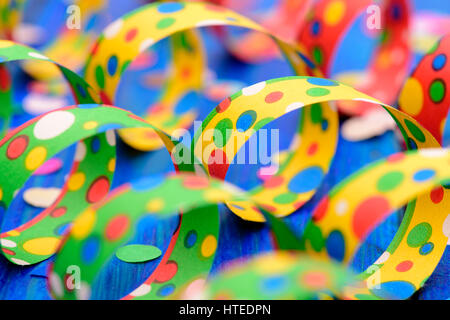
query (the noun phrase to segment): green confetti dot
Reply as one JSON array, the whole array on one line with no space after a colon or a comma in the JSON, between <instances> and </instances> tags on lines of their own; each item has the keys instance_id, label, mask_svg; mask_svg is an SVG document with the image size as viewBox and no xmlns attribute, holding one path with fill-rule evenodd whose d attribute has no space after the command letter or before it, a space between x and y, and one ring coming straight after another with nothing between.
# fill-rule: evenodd
<instances>
[{"instance_id":1,"label":"green confetti dot","mask_svg":"<svg viewBox=\"0 0 450 320\"><path fill-rule=\"evenodd\" d=\"M310 113L312 122L317 124L322 122L322 109L320 105L321 104L314 104L311 106L311 110Z\"/></svg>"},{"instance_id":2,"label":"green confetti dot","mask_svg":"<svg viewBox=\"0 0 450 320\"><path fill-rule=\"evenodd\" d=\"M314 47L312 53L313 58L318 65L321 65L323 62L323 54L320 48L318 47Z\"/></svg>"},{"instance_id":3,"label":"green confetti dot","mask_svg":"<svg viewBox=\"0 0 450 320\"><path fill-rule=\"evenodd\" d=\"M378 191L382 192L386 192L395 189L402 182L404 178L404 174L403 173L398 171L393 171L395 172L390 172L384 175L379 179L377 183L377 187Z\"/></svg>"},{"instance_id":4,"label":"green confetti dot","mask_svg":"<svg viewBox=\"0 0 450 320\"><path fill-rule=\"evenodd\" d=\"M411 133L417 140L421 142L425 142L425 136L421 130L412 122L406 119L404 121L408 129Z\"/></svg>"},{"instance_id":5,"label":"green confetti dot","mask_svg":"<svg viewBox=\"0 0 450 320\"><path fill-rule=\"evenodd\" d=\"M175 19L171 17L167 17L162 19L157 23L156 27L159 29L164 29L170 27L175 21Z\"/></svg>"},{"instance_id":6,"label":"green confetti dot","mask_svg":"<svg viewBox=\"0 0 450 320\"><path fill-rule=\"evenodd\" d=\"M331 92L328 89L324 88L316 87L318 88L311 88L306 91L307 95L314 97L318 97L327 95Z\"/></svg>"},{"instance_id":7,"label":"green confetti dot","mask_svg":"<svg viewBox=\"0 0 450 320\"><path fill-rule=\"evenodd\" d=\"M104 89L105 83L105 79L103 70L101 66L97 66L95 70L95 76L97 83L98 84L100 88Z\"/></svg>"},{"instance_id":8,"label":"green confetti dot","mask_svg":"<svg viewBox=\"0 0 450 320\"><path fill-rule=\"evenodd\" d=\"M319 252L324 248L325 244L325 240L319 227L312 223L309 223L305 229L303 237L306 239L308 239L310 243L312 248L317 252Z\"/></svg>"},{"instance_id":9,"label":"green confetti dot","mask_svg":"<svg viewBox=\"0 0 450 320\"><path fill-rule=\"evenodd\" d=\"M432 228L430 224L425 222L424 222L415 226L409 233L407 237L407 244L411 247L416 248L421 246L427 242L431 236L432 232Z\"/></svg>"},{"instance_id":10,"label":"green confetti dot","mask_svg":"<svg viewBox=\"0 0 450 320\"><path fill-rule=\"evenodd\" d=\"M120 248L116 251L116 255L119 260L129 263L137 263L144 262L156 259L161 255L161 250L154 246L150 245L146 245L132 244L133 245L128 245Z\"/></svg>"},{"instance_id":11,"label":"green confetti dot","mask_svg":"<svg viewBox=\"0 0 450 320\"><path fill-rule=\"evenodd\" d=\"M231 135L231 131L233 128L233 123L230 119L226 118L217 123L213 137L214 142L217 147L220 148L224 147L228 141Z\"/></svg>"},{"instance_id":12,"label":"green confetti dot","mask_svg":"<svg viewBox=\"0 0 450 320\"><path fill-rule=\"evenodd\" d=\"M274 202L280 204L288 204L294 202L297 198L297 194L291 193L293 192L289 192L277 196L274 198Z\"/></svg>"},{"instance_id":13,"label":"green confetti dot","mask_svg":"<svg viewBox=\"0 0 450 320\"><path fill-rule=\"evenodd\" d=\"M438 80L433 81L429 89L429 92L431 100L435 103L439 103L444 99L445 95L445 85L443 81L438 79Z\"/></svg>"}]
</instances>

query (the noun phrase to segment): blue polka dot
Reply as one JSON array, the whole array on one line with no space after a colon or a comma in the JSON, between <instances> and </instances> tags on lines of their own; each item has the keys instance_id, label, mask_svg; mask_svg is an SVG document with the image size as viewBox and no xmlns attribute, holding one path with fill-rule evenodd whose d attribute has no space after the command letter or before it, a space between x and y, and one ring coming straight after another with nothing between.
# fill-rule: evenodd
<instances>
[{"instance_id":1,"label":"blue polka dot","mask_svg":"<svg viewBox=\"0 0 450 320\"><path fill-rule=\"evenodd\" d=\"M199 97L197 93L193 91L192 91L183 96L183 97L177 104L174 110L175 114L180 115L185 113L199 105Z\"/></svg>"},{"instance_id":2,"label":"blue polka dot","mask_svg":"<svg viewBox=\"0 0 450 320\"><path fill-rule=\"evenodd\" d=\"M288 189L292 192L297 193L302 193L310 191L316 189L320 184L322 180L323 176L323 170L317 166L307 168L300 172L293 178L291 180L288 185Z\"/></svg>"},{"instance_id":3,"label":"blue polka dot","mask_svg":"<svg viewBox=\"0 0 450 320\"><path fill-rule=\"evenodd\" d=\"M86 91L85 89L81 84L77 83L76 86L76 88L79 94L84 98L86 98L87 94L86 95Z\"/></svg>"},{"instance_id":4,"label":"blue polka dot","mask_svg":"<svg viewBox=\"0 0 450 320\"><path fill-rule=\"evenodd\" d=\"M86 27L84 28L84 32L87 32L93 29L97 21L99 16L98 14L93 14L95 15L92 15L86 24Z\"/></svg>"},{"instance_id":5,"label":"blue polka dot","mask_svg":"<svg viewBox=\"0 0 450 320\"><path fill-rule=\"evenodd\" d=\"M393 11L391 11L392 15L392 17L394 20L398 20L402 17L401 16L402 11L400 6L398 5L394 5L391 10Z\"/></svg>"},{"instance_id":6,"label":"blue polka dot","mask_svg":"<svg viewBox=\"0 0 450 320\"><path fill-rule=\"evenodd\" d=\"M262 290L266 291L267 293L271 293L283 291L287 286L288 282L286 278L282 276L273 276L263 280L261 286L262 284Z\"/></svg>"},{"instance_id":7,"label":"blue polka dot","mask_svg":"<svg viewBox=\"0 0 450 320\"><path fill-rule=\"evenodd\" d=\"M324 86L338 86L338 84L337 83L333 81L328 79L318 78L309 78L308 77L307 82L313 85Z\"/></svg>"},{"instance_id":8,"label":"blue polka dot","mask_svg":"<svg viewBox=\"0 0 450 320\"><path fill-rule=\"evenodd\" d=\"M184 4L176 3L163 3L158 6L158 11L161 13L171 13L176 12L183 9L184 8Z\"/></svg>"},{"instance_id":9,"label":"blue polka dot","mask_svg":"<svg viewBox=\"0 0 450 320\"><path fill-rule=\"evenodd\" d=\"M91 149L93 153L97 153L100 149L101 144L100 141L99 137L97 136L95 136L91 141Z\"/></svg>"},{"instance_id":10,"label":"blue polka dot","mask_svg":"<svg viewBox=\"0 0 450 320\"><path fill-rule=\"evenodd\" d=\"M245 132L246 131L250 128L252 127L256 120L257 115L255 111L251 110L250 110L243 112L239 117L236 123L236 126L237 130Z\"/></svg>"},{"instance_id":11,"label":"blue polka dot","mask_svg":"<svg viewBox=\"0 0 450 320\"><path fill-rule=\"evenodd\" d=\"M401 300L409 298L415 291L415 287L411 283L404 281L392 281L390 282L386 282L372 288L370 290L373 294L383 299L394 300Z\"/></svg>"},{"instance_id":12,"label":"blue polka dot","mask_svg":"<svg viewBox=\"0 0 450 320\"><path fill-rule=\"evenodd\" d=\"M108 73L112 76L114 75L117 70L118 62L117 56L114 55L110 57L108 61L107 66Z\"/></svg>"},{"instance_id":13,"label":"blue polka dot","mask_svg":"<svg viewBox=\"0 0 450 320\"><path fill-rule=\"evenodd\" d=\"M419 182L427 181L435 176L435 171L431 169L425 169L416 172L413 177L414 181Z\"/></svg>"},{"instance_id":14,"label":"blue polka dot","mask_svg":"<svg viewBox=\"0 0 450 320\"><path fill-rule=\"evenodd\" d=\"M149 177L143 178L131 183L131 186L133 190L138 191L147 191L152 189L158 186L165 180L163 175L155 175Z\"/></svg>"},{"instance_id":15,"label":"blue polka dot","mask_svg":"<svg viewBox=\"0 0 450 320\"><path fill-rule=\"evenodd\" d=\"M67 231L68 231L71 224L72 223L68 223L64 224L56 228L55 232L57 235L62 235Z\"/></svg>"},{"instance_id":16,"label":"blue polka dot","mask_svg":"<svg viewBox=\"0 0 450 320\"><path fill-rule=\"evenodd\" d=\"M315 68L315 64L308 58L304 55L300 53L297 54L300 56L300 57L305 63L308 67L309 68L313 69Z\"/></svg>"},{"instance_id":17,"label":"blue polka dot","mask_svg":"<svg viewBox=\"0 0 450 320\"><path fill-rule=\"evenodd\" d=\"M102 106L98 104L79 104L77 107L81 109L91 109L96 108Z\"/></svg>"},{"instance_id":18,"label":"blue polka dot","mask_svg":"<svg viewBox=\"0 0 450 320\"><path fill-rule=\"evenodd\" d=\"M325 119L323 119L321 123L322 130L325 131L328 129L328 125L329 125L328 121Z\"/></svg>"},{"instance_id":19,"label":"blue polka dot","mask_svg":"<svg viewBox=\"0 0 450 320\"><path fill-rule=\"evenodd\" d=\"M319 21L315 21L312 25L311 27L311 31L312 35L316 36L317 35L319 34L320 30L320 23Z\"/></svg>"},{"instance_id":20,"label":"blue polka dot","mask_svg":"<svg viewBox=\"0 0 450 320\"><path fill-rule=\"evenodd\" d=\"M184 241L185 245L185 247L190 248L194 246L197 240L197 232L194 230L190 230L187 234Z\"/></svg>"},{"instance_id":21,"label":"blue polka dot","mask_svg":"<svg viewBox=\"0 0 450 320\"><path fill-rule=\"evenodd\" d=\"M345 253L345 243L344 238L341 232L337 230L333 230L329 235L326 241L326 248L329 256L338 261L342 261L344 257Z\"/></svg>"},{"instance_id":22,"label":"blue polka dot","mask_svg":"<svg viewBox=\"0 0 450 320\"><path fill-rule=\"evenodd\" d=\"M445 54L440 54L433 59L432 66L435 71L441 70L445 65L446 63L446 59L447 59Z\"/></svg>"},{"instance_id":23,"label":"blue polka dot","mask_svg":"<svg viewBox=\"0 0 450 320\"><path fill-rule=\"evenodd\" d=\"M430 242L427 243L426 243L419 249L419 253L422 255L426 255L430 253L434 248L434 244Z\"/></svg>"},{"instance_id":24,"label":"blue polka dot","mask_svg":"<svg viewBox=\"0 0 450 320\"><path fill-rule=\"evenodd\" d=\"M83 261L88 264L94 262L97 257L99 253L100 246L100 242L98 238L96 236L92 236L90 237L84 241L84 243L82 247L82 253L81 251L82 259Z\"/></svg>"},{"instance_id":25,"label":"blue polka dot","mask_svg":"<svg viewBox=\"0 0 450 320\"><path fill-rule=\"evenodd\" d=\"M407 141L408 147L411 150L417 150L418 148L416 143L412 138L408 138L408 143Z\"/></svg>"},{"instance_id":26,"label":"blue polka dot","mask_svg":"<svg viewBox=\"0 0 450 320\"><path fill-rule=\"evenodd\" d=\"M173 293L175 289L175 286L173 284L169 284L162 287L158 290L157 295L162 296L164 297L169 295Z\"/></svg>"}]
</instances>

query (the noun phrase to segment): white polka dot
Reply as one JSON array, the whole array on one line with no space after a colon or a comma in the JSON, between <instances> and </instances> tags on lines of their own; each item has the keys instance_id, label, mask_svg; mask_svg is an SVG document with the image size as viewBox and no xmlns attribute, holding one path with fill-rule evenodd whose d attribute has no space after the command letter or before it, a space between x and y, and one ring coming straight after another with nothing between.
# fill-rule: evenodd
<instances>
[{"instance_id":1,"label":"white polka dot","mask_svg":"<svg viewBox=\"0 0 450 320\"><path fill-rule=\"evenodd\" d=\"M390 256L390 253L386 251L387 252L385 252L373 263L376 264L382 264L386 262Z\"/></svg>"},{"instance_id":2,"label":"white polka dot","mask_svg":"<svg viewBox=\"0 0 450 320\"><path fill-rule=\"evenodd\" d=\"M70 128L73 124L75 120L75 116L71 112L65 111L55 111L44 116L36 123L33 131L35 138L42 140L46 140L54 138L58 136Z\"/></svg>"},{"instance_id":3,"label":"white polka dot","mask_svg":"<svg viewBox=\"0 0 450 320\"><path fill-rule=\"evenodd\" d=\"M205 279L197 279L195 280L189 284L183 293L181 299L186 300L204 300L205 298L205 286L206 282Z\"/></svg>"},{"instance_id":4,"label":"white polka dot","mask_svg":"<svg viewBox=\"0 0 450 320\"><path fill-rule=\"evenodd\" d=\"M76 161L80 162L84 160L85 156L86 156L87 150L86 146L84 142L80 141L77 145L75 155L75 161Z\"/></svg>"},{"instance_id":5,"label":"white polka dot","mask_svg":"<svg viewBox=\"0 0 450 320\"><path fill-rule=\"evenodd\" d=\"M340 200L336 205L335 209L336 213L336 214L340 216L345 214L347 212L348 208L348 204L346 200Z\"/></svg>"},{"instance_id":6,"label":"white polka dot","mask_svg":"<svg viewBox=\"0 0 450 320\"><path fill-rule=\"evenodd\" d=\"M44 60L49 60L49 58L43 55L36 52L30 52L27 54L31 57Z\"/></svg>"},{"instance_id":7,"label":"white polka dot","mask_svg":"<svg viewBox=\"0 0 450 320\"><path fill-rule=\"evenodd\" d=\"M10 258L11 261L18 265L26 266L24 265L29 265L31 264L23 260L14 258Z\"/></svg>"},{"instance_id":8,"label":"white polka dot","mask_svg":"<svg viewBox=\"0 0 450 320\"><path fill-rule=\"evenodd\" d=\"M24 201L30 205L39 208L47 208L53 204L58 198L61 193L61 189L57 188L44 188L34 187L28 189L24 191L23 197Z\"/></svg>"},{"instance_id":9,"label":"white polka dot","mask_svg":"<svg viewBox=\"0 0 450 320\"><path fill-rule=\"evenodd\" d=\"M450 213L445 220L443 224L443 231L444 235L450 238Z\"/></svg>"},{"instance_id":10,"label":"white polka dot","mask_svg":"<svg viewBox=\"0 0 450 320\"><path fill-rule=\"evenodd\" d=\"M116 137L115 133L113 129L111 129L106 131L106 139L109 145L114 146L116 145Z\"/></svg>"},{"instance_id":11,"label":"white polka dot","mask_svg":"<svg viewBox=\"0 0 450 320\"><path fill-rule=\"evenodd\" d=\"M263 81L247 87L246 87L242 89L242 94L245 96L249 96L257 94L259 92L265 88L267 82Z\"/></svg>"},{"instance_id":12,"label":"white polka dot","mask_svg":"<svg viewBox=\"0 0 450 320\"><path fill-rule=\"evenodd\" d=\"M362 98L354 98L356 99L351 99L355 101L359 101L368 102L374 104L380 104L380 102L375 100L368 99Z\"/></svg>"},{"instance_id":13,"label":"white polka dot","mask_svg":"<svg viewBox=\"0 0 450 320\"><path fill-rule=\"evenodd\" d=\"M285 113L287 113L300 108L304 106L304 104L300 102L295 102L291 104L286 108Z\"/></svg>"},{"instance_id":14,"label":"white polka dot","mask_svg":"<svg viewBox=\"0 0 450 320\"><path fill-rule=\"evenodd\" d=\"M105 38L108 39L112 38L119 33L119 32L123 25L123 21L124 20L120 19L113 22L105 28L104 33Z\"/></svg>"},{"instance_id":15,"label":"white polka dot","mask_svg":"<svg viewBox=\"0 0 450 320\"><path fill-rule=\"evenodd\" d=\"M139 46L139 51L140 53L144 51L155 43L155 42L152 38L148 38L148 39L143 40Z\"/></svg>"},{"instance_id":16,"label":"white polka dot","mask_svg":"<svg viewBox=\"0 0 450 320\"><path fill-rule=\"evenodd\" d=\"M76 298L79 300L89 300L91 295L91 289L89 285L85 282L81 282L80 287L78 290L77 288L75 292L76 294Z\"/></svg>"},{"instance_id":17,"label":"white polka dot","mask_svg":"<svg viewBox=\"0 0 450 320\"><path fill-rule=\"evenodd\" d=\"M145 284L143 284L134 290L134 291L130 293L130 295L135 297L142 296L148 294L151 290L151 286L147 284L143 283Z\"/></svg>"},{"instance_id":18,"label":"white polka dot","mask_svg":"<svg viewBox=\"0 0 450 320\"><path fill-rule=\"evenodd\" d=\"M55 272L51 272L51 273L49 276L49 284L52 291L56 297L62 297L63 295L63 288L62 283L60 278Z\"/></svg>"},{"instance_id":19,"label":"white polka dot","mask_svg":"<svg viewBox=\"0 0 450 320\"><path fill-rule=\"evenodd\" d=\"M198 27L210 26L219 25L223 25L227 24L227 22L222 20L215 19L211 19L209 20L205 20L200 22L195 25Z\"/></svg>"},{"instance_id":20,"label":"white polka dot","mask_svg":"<svg viewBox=\"0 0 450 320\"><path fill-rule=\"evenodd\" d=\"M420 155L421 155L427 158L436 158L445 157L447 154L448 156L448 151L445 149L422 149L420 150L419 151Z\"/></svg>"},{"instance_id":21,"label":"white polka dot","mask_svg":"<svg viewBox=\"0 0 450 320\"><path fill-rule=\"evenodd\" d=\"M13 241L6 239L1 239L0 242L2 247L13 248L17 246L17 244Z\"/></svg>"}]
</instances>

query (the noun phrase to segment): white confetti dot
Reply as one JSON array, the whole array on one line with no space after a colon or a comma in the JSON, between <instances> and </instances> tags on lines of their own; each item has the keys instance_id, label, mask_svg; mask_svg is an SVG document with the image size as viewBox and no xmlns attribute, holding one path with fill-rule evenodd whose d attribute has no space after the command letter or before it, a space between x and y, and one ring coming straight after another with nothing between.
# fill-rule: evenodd
<instances>
[{"instance_id":1,"label":"white confetti dot","mask_svg":"<svg viewBox=\"0 0 450 320\"><path fill-rule=\"evenodd\" d=\"M80 288L75 291L77 300L89 300L91 295L91 289L89 285L85 282L81 282L80 287Z\"/></svg>"},{"instance_id":2,"label":"white confetti dot","mask_svg":"<svg viewBox=\"0 0 450 320\"><path fill-rule=\"evenodd\" d=\"M129 294L135 297L142 296L148 294L151 290L151 286L147 284L144 283L132 292Z\"/></svg>"},{"instance_id":3,"label":"white confetti dot","mask_svg":"<svg viewBox=\"0 0 450 320\"><path fill-rule=\"evenodd\" d=\"M46 140L54 138L58 136L70 128L73 124L75 120L75 116L71 112L65 111L55 111L44 116L39 120L37 122L35 126L33 131L34 135L37 139Z\"/></svg>"},{"instance_id":4,"label":"white confetti dot","mask_svg":"<svg viewBox=\"0 0 450 320\"><path fill-rule=\"evenodd\" d=\"M30 52L27 54L31 57L44 60L49 60L49 58L43 55L36 52Z\"/></svg>"},{"instance_id":5,"label":"white confetti dot","mask_svg":"<svg viewBox=\"0 0 450 320\"><path fill-rule=\"evenodd\" d=\"M75 155L75 161L81 162L85 158L87 151L87 150L86 146L84 142L80 141L77 145Z\"/></svg>"},{"instance_id":6,"label":"white confetti dot","mask_svg":"<svg viewBox=\"0 0 450 320\"><path fill-rule=\"evenodd\" d=\"M421 155L427 158L438 158L446 156L448 153L449 152L445 149L423 149L419 150L420 155Z\"/></svg>"},{"instance_id":7,"label":"white confetti dot","mask_svg":"<svg viewBox=\"0 0 450 320\"><path fill-rule=\"evenodd\" d=\"M443 224L443 231L444 235L450 238L450 213L445 220Z\"/></svg>"},{"instance_id":8,"label":"white confetti dot","mask_svg":"<svg viewBox=\"0 0 450 320\"><path fill-rule=\"evenodd\" d=\"M113 22L105 28L104 33L105 38L108 39L112 38L119 32L123 25L123 21L124 20L120 19Z\"/></svg>"},{"instance_id":9,"label":"white confetti dot","mask_svg":"<svg viewBox=\"0 0 450 320\"><path fill-rule=\"evenodd\" d=\"M258 93L265 88L267 82L263 81L247 87L246 87L242 89L242 94L245 96L249 96L254 95Z\"/></svg>"},{"instance_id":10,"label":"white confetti dot","mask_svg":"<svg viewBox=\"0 0 450 320\"><path fill-rule=\"evenodd\" d=\"M152 38L148 38L148 39L143 40L139 46L139 52L141 53L154 44L155 42Z\"/></svg>"},{"instance_id":11,"label":"white confetti dot","mask_svg":"<svg viewBox=\"0 0 450 320\"><path fill-rule=\"evenodd\" d=\"M2 247L13 248L17 246L17 244L13 241L6 239L1 239L0 242Z\"/></svg>"},{"instance_id":12,"label":"white confetti dot","mask_svg":"<svg viewBox=\"0 0 450 320\"><path fill-rule=\"evenodd\" d=\"M23 199L29 204L35 207L40 208L47 208L53 204L57 199L61 192L61 189L57 188L30 188L25 191L23 195Z\"/></svg>"},{"instance_id":13,"label":"white confetti dot","mask_svg":"<svg viewBox=\"0 0 450 320\"><path fill-rule=\"evenodd\" d=\"M106 139L109 145L114 146L116 145L116 137L115 133L113 129L111 129L106 131Z\"/></svg>"},{"instance_id":14,"label":"white confetti dot","mask_svg":"<svg viewBox=\"0 0 450 320\"><path fill-rule=\"evenodd\" d=\"M26 266L24 265L29 265L31 264L23 260L14 258L10 258L11 261L18 265Z\"/></svg>"},{"instance_id":15,"label":"white confetti dot","mask_svg":"<svg viewBox=\"0 0 450 320\"><path fill-rule=\"evenodd\" d=\"M55 272L51 272L51 273L49 276L49 284L51 289L57 298L63 296L63 290L62 283L60 278Z\"/></svg>"},{"instance_id":16,"label":"white confetti dot","mask_svg":"<svg viewBox=\"0 0 450 320\"><path fill-rule=\"evenodd\" d=\"M335 210L337 214L338 215L340 216L345 214L347 212L348 208L348 204L346 200L340 200L336 205Z\"/></svg>"},{"instance_id":17,"label":"white confetti dot","mask_svg":"<svg viewBox=\"0 0 450 320\"><path fill-rule=\"evenodd\" d=\"M200 22L196 24L197 27L212 26L219 25L223 25L227 24L227 22L222 20L211 19L209 20L205 20Z\"/></svg>"},{"instance_id":18,"label":"white confetti dot","mask_svg":"<svg viewBox=\"0 0 450 320\"><path fill-rule=\"evenodd\" d=\"M300 108L304 106L304 104L300 102L295 102L291 104L286 108L285 113L287 113Z\"/></svg>"},{"instance_id":19,"label":"white confetti dot","mask_svg":"<svg viewBox=\"0 0 450 320\"><path fill-rule=\"evenodd\" d=\"M385 252L373 263L376 264L382 264L386 262L390 256L390 253L386 251L387 252Z\"/></svg>"}]
</instances>

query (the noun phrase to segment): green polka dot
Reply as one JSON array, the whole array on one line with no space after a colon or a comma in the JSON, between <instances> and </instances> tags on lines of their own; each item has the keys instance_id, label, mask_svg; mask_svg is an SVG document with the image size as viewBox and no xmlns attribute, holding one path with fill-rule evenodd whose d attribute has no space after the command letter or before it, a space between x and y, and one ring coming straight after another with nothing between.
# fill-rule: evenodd
<instances>
[{"instance_id":1,"label":"green polka dot","mask_svg":"<svg viewBox=\"0 0 450 320\"><path fill-rule=\"evenodd\" d=\"M162 19L157 23L156 27L159 29L164 29L170 27L175 21L175 19L171 17L167 17Z\"/></svg>"},{"instance_id":2,"label":"green polka dot","mask_svg":"<svg viewBox=\"0 0 450 320\"><path fill-rule=\"evenodd\" d=\"M267 117L269 118L265 118L257 122L254 126L254 130L256 131L265 126L269 123L275 119L271 117Z\"/></svg>"},{"instance_id":3,"label":"green polka dot","mask_svg":"<svg viewBox=\"0 0 450 320\"><path fill-rule=\"evenodd\" d=\"M322 109L320 105L321 104L313 104L311 107L310 111L311 119L312 122L318 124L316 123L321 123L322 119Z\"/></svg>"},{"instance_id":4,"label":"green polka dot","mask_svg":"<svg viewBox=\"0 0 450 320\"><path fill-rule=\"evenodd\" d=\"M97 83L99 86L99 87L103 89L105 85L105 79L103 70L101 66L97 66L95 70L95 76Z\"/></svg>"},{"instance_id":5,"label":"green polka dot","mask_svg":"<svg viewBox=\"0 0 450 320\"><path fill-rule=\"evenodd\" d=\"M379 300L381 299L373 295L365 294L355 294L355 298L359 300Z\"/></svg>"},{"instance_id":6,"label":"green polka dot","mask_svg":"<svg viewBox=\"0 0 450 320\"><path fill-rule=\"evenodd\" d=\"M411 133L417 140L421 142L425 142L425 136L421 130L412 122L406 119L404 121L408 129Z\"/></svg>"},{"instance_id":7,"label":"green polka dot","mask_svg":"<svg viewBox=\"0 0 450 320\"><path fill-rule=\"evenodd\" d=\"M435 80L431 85L429 89L429 92L431 100L435 103L439 103L444 99L445 95L445 85L443 81L438 79L439 80Z\"/></svg>"},{"instance_id":8,"label":"green polka dot","mask_svg":"<svg viewBox=\"0 0 450 320\"><path fill-rule=\"evenodd\" d=\"M323 62L323 54L320 48L318 47L314 47L312 53L313 58L318 65L321 65Z\"/></svg>"},{"instance_id":9,"label":"green polka dot","mask_svg":"<svg viewBox=\"0 0 450 320\"><path fill-rule=\"evenodd\" d=\"M289 192L276 196L273 200L274 202L278 204L288 204L293 202L297 199L298 195L291 192Z\"/></svg>"},{"instance_id":10,"label":"green polka dot","mask_svg":"<svg viewBox=\"0 0 450 320\"><path fill-rule=\"evenodd\" d=\"M331 92L328 89L324 88L316 87L318 88L311 88L307 90L306 94L313 97L318 97L327 95Z\"/></svg>"},{"instance_id":11,"label":"green polka dot","mask_svg":"<svg viewBox=\"0 0 450 320\"><path fill-rule=\"evenodd\" d=\"M432 228L430 224L425 222L424 222L415 226L409 233L407 237L407 244L411 247L415 248L419 247L427 242L431 236L432 232Z\"/></svg>"},{"instance_id":12,"label":"green polka dot","mask_svg":"<svg viewBox=\"0 0 450 320\"><path fill-rule=\"evenodd\" d=\"M125 61L120 70L120 75L124 74L123 73L128 67L131 63L133 61L129 60L127 61Z\"/></svg>"},{"instance_id":13,"label":"green polka dot","mask_svg":"<svg viewBox=\"0 0 450 320\"><path fill-rule=\"evenodd\" d=\"M231 135L231 131L233 128L233 124L231 120L227 118L226 118L222 120L216 125L214 134L213 138L215 145L219 148L221 148L226 145Z\"/></svg>"},{"instance_id":14,"label":"green polka dot","mask_svg":"<svg viewBox=\"0 0 450 320\"><path fill-rule=\"evenodd\" d=\"M377 187L378 191L382 192L386 192L394 189L403 181L404 175L403 173L398 171L393 171L395 172L390 172L384 175L379 179L377 183Z\"/></svg>"},{"instance_id":15,"label":"green polka dot","mask_svg":"<svg viewBox=\"0 0 450 320\"><path fill-rule=\"evenodd\" d=\"M324 239L320 228L314 224L313 223L309 223L306 228L304 232L303 238L308 239L310 243L312 248L317 252L320 252L323 248L325 244L325 239Z\"/></svg>"}]
</instances>

